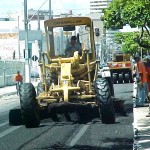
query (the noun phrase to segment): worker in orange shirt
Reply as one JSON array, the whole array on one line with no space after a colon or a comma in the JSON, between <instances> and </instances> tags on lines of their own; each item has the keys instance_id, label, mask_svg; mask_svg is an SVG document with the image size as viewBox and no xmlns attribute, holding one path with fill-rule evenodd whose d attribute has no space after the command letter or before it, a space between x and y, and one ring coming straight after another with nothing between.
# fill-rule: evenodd
<instances>
[{"instance_id":1,"label":"worker in orange shirt","mask_svg":"<svg viewBox=\"0 0 150 150\"><path fill-rule=\"evenodd\" d=\"M23 78L19 71L18 70L16 75L15 73L14 80L16 82L22 82L23 80Z\"/></svg>"},{"instance_id":2,"label":"worker in orange shirt","mask_svg":"<svg viewBox=\"0 0 150 150\"><path fill-rule=\"evenodd\" d=\"M14 80L16 83L17 96L18 94L19 96L20 84L22 84L23 80L23 78L19 71L18 70L16 75L15 73Z\"/></svg>"},{"instance_id":3,"label":"worker in orange shirt","mask_svg":"<svg viewBox=\"0 0 150 150\"><path fill-rule=\"evenodd\" d=\"M150 56L146 56L146 65L145 63L147 75L148 81L148 97L150 94Z\"/></svg>"},{"instance_id":4,"label":"worker in orange shirt","mask_svg":"<svg viewBox=\"0 0 150 150\"><path fill-rule=\"evenodd\" d=\"M146 56L146 60L145 64L147 73L148 81L148 98L147 98L149 102L149 112L147 116L146 114L146 117L150 117L150 56Z\"/></svg>"},{"instance_id":5,"label":"worker in orange shirt","mask_svg":"<svg viewBox=\"0 0 150 150\"><path fill-rule=\"evenodd\" d=\"M135 55L134 59L137 64L137 75L139 78L139 82L137 83L139 88L138 89L138 101L136 102L136 106L142 107L143 106L144 106L146 99L148 95L148 81L146 69L145 65L141 59L139 55Z\"/></svg>"}]
</instances>

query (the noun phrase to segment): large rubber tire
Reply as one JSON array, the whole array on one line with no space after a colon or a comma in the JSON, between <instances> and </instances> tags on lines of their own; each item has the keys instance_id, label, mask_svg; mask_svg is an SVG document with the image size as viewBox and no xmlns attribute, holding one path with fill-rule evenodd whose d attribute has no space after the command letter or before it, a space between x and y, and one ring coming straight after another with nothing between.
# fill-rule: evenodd
<instances>
[{"instance_id":1,"label":"large rubber tire","mask_svg":"<svg viewBox=\"0 0 150 150\"><path fill-rule=\"evenodd\" d=\"M115 97L114 96L115 94L114 93L114 89L113 82L111 77L106 77L106 79L109 85L111 96Z\"/></svg>"},{"instance_id":2,"label":"large rubber tire","mask_svg":"<svg viewBox=\"0 0 150 150\"><path fill-rule=\"evenodd\" d=\"M129 83L129 79L130 81L129 76L129 75L130 74L126 73L124 75L124 83Z\"/></svg>"},{"instance_id":3,"label":"large rubber tire","mask_svg":"<svg viewBox=\"0 0 150 150\"><path fill-rule=\"evenodd\" d=\"M112 74L113 79L113 83L116 84L117 84L117 75L116 74Z\"/></svg>"},{"instance_id":4,"label":"large rubber tire","mask_svg":"<svg viewBox=\"0 0 150 150\"><path fill-rule=\"evenodd\" d=\"M20 87L20 99L21 111L23 119L23 121L26 127L29 128L34 127L38 127L40 123L40 119L39 110L38 104L36 98L36 92L34 86L33 87L32 83L23 83Z\"/></svg>"},{"instance_id":5,"label":"large rubber tire","mask_svg":"<svg viewBox=\"0 0 150 150\"><path fill-rule=\"evenodd\" d=\"M129 73L130 83L133 83L133 76L131 70Z\"/></svg>"},{"instance_id":6,"label":"large rubber tire","mask_svg":"<svg viewBox=\"0 0 150 150\"><path fill-rule=\"evenodd\" d=\"M118 83L123 83L123 74L118 74Z\"/></svg>"},{"instance_id":7,"label":"large rubber tire","mask_svg":"<svg viewBox=\"0 0 150 150\"><path fill-rule=\"evenodd\" d=\"M98 105L99 110L99 114L102 121L102 123L109 124L115 123L115 110L113 105L113 101L111 97L109 86L109 85L106 79L104 78L98 78L95 82L95 87L96 97L96 101Z\"/></svg>"},{"instance_id":8,"label":"large rubber tire","mask_svg":"<svg viewBox=\"0 0 150 150\"><path fill-rule=\"evenodd\" d=\"M13 125L17 126L18 125L22 125L23 123L21 112L20 108L13 108L15 109L11 109L9 112L9 125Z\"/></svg>"}]
</instances>

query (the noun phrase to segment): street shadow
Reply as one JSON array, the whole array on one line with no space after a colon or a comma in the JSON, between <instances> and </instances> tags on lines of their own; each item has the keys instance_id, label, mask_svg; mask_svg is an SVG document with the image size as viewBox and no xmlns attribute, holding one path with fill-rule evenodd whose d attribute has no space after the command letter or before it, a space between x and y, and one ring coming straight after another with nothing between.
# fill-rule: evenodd
<instances>
[{"instance_id":1,"label":"street shadow","mask_svg":"<svg viewBox=\"0 0 150 150\"><path fill-rule=\"evenodd\" d=\"M97 121L101 122L101 119L99 114L98 107L94 106L93 108L90 104L84 105L80 104L74 105L75 104L71 105L63 105L55 106L55 104L54 104L52 105L51 105L46 109L41 110L40 112L40 116L41 122L70 122L82 124L86 124L94 120L99 120ZM25 124L23 122L23 121L20 108L14 108L9 111L9 125L14 125L16 126ZM124 109L119 110L115 110L116 116L116 118L120 116L128 116L128 113L132 113L133 109L133 106L130 104L126 104ZM115 122L116 124L121 123L119 122Z\"/></svg>"},{"instance_id":2,"label":"street shadow","mask_svg":"<svg viewBox=\"0 0 150 150\"><path fill-rule=\"evenodd\" d=\"M121 93L133 93L133 90L129 90L131 91L124 91Z\"/></svg>"},{"instance_id":3,"label":"street shadow","mask_svg":"<svg viewBox=\"0 0 150 150\"><path fill-rule=\"evenodd\" d=\"M50 147L44 147L39 149L42 150L46 150L50 149L55 150L60 150L58 149L63 150L132 150L133 148L133 139L131 138L106 138L108 139L104 140L102 145L104 146L97 146L85 145L81 145L69 146L59 143L57 143L53 145Z\"/></svg>"},{"instance_id":4,"label":"street shadow","mask_svg":"<svg viewBox=\"0 0 150 150\"><path fill-rule=\"evenodd\" d=\"M49 110L43 110L41 113L41 119L51 118L52 120L52 121L56 122L67 121L76 123L80 123L85 124L91 121L96 118L100 118L99 115L98 108L96 107L91 107L91 105L69 105L71 104L67 105L68 104L64 105L58 105L60 106L50 105L48 109Z\"/></svg>"},{"instance_id":5,"label":"street shadow","mask_svg":"<svg viewBox=\"0 0 150 150\"><path fill-rule=\"evenodd\" d=\"M125 106L124 110L125 110L127 114L132 113L133 113L133 103L129 103L125 104Z\"/></svg>"},{"instance_id":6,"label":"street shadow","mask_svg":"<svg viewBox=\"0 0 150 150\"><path fill-rule=\"evenodd\" d=\"M40 111L40 118L42 122L49 122L47 121L54 122L71 122L85 124L92 121L92 120L96 118L100 120L98 109L97 107L91 107L91 105L73 105L67 106L69 105L55 106L53 105L48 108L49 109L44 109ZM24 124L23 121L22 117L21 110L20 108L14 108L9 111L9 125L19 126Z\"/></svg>"}]
</instances>

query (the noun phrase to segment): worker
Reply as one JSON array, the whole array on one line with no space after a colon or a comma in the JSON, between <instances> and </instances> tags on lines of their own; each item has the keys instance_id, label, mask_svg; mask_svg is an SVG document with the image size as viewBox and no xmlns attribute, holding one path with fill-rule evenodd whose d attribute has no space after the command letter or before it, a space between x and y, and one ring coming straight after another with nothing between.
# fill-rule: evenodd
<instances>
[{"instance_id":1,"label":"worker","mask_svg":"<svg viewBox=\"0 0 150 150\"><path fill-rule=\"evenodd\" d=\"M71 39L70 43L68 44L67 44L65 52L65 55L68 57L72 57L73 56L75 51L78 51L80 56L82 53L82 49L79 43L78 41L77 43L77 37L76 36L72 36Z\"/></svg>"},{"instance_id":2,"label":"worker","mask_svg":"<svg viewBox=\"0 0 150 150\"><path fill-rule=\"evenodd\" d=\"M141 59L139 55L135 55L134 59L137 64L137 77L138 93L138 98L136 102L136 106L139 107L140 107L144 106L146 98L147 98L148 94L148 82L146 69L145 65Z\"/></svg>"},{"instance_id":3,"label":"worker","mask_svg":"<svg viewBox=\"0 0 150 150\"><path fill-rule=\"evenodd\" d=\"M148 96L150 96L150 56L148 56L150 55L146 56L146 63L145 63L147 75L148 81Z\"/></svg>"},{"instance_id":4,"label":"worker","mask_svg":"<svg viewBox=\"0 0 150 150\"><path fill-rule=\"evenodd\" d=\"M149 112L146 116L146 117L150 117L150 56L148 56L150 55L146 56L146 60L145 64L147 73L148 81L148 97L147 97L149 104Z\"/></svg>"},{"instance_id":5,"label":"worker","mask_svg":"<svg viewBox=\"0 0 150 150\"><path fill-rule=\"evenodd\" d=\"M14 80L16 82L22 82L23 80L23 78L19 71L18 70L16 75L15 73Z\"/></svg>"},{"instance_id":6,"label":"worker","mask_svg":"<svg viewBox=\"0 0 150 150\"><path fill-rule=\"evenodd\" d=\"M23 79L23 78L19 71L18 70L16 75L15 73L14 80L16 83L17 96L18 94L19 96L20 88L21 83L22 85Z\"/></svg>"}]
</instances>

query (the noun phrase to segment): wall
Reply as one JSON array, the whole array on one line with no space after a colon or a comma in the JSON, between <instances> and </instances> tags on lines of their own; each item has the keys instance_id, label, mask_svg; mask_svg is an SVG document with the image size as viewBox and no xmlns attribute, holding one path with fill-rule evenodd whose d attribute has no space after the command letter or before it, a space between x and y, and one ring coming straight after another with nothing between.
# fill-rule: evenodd
<instances>
[{"instance_id":1,"label":"wall","mask_svg":"<svg viewBox=\"0 0 150 150\"><path fill-rule=\"evenodd\" d=\"M0 87L8 86L13 85L16 83L13 80L13 78L17 71L21 71L20 72L24 79L25 69L25 63L23 61L11 60L6 60L4 61L0 60Z\"/></svg>"}]
</instances>

